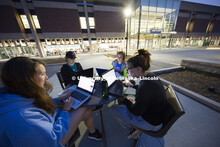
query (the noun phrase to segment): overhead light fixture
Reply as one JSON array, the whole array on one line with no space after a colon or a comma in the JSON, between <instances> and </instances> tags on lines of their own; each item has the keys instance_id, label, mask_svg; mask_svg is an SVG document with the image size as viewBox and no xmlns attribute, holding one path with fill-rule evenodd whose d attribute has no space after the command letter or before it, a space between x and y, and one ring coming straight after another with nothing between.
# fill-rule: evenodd
<instances>
[{"instance_id":1,"label":"overhead light fixture","mask_svg":"<svg viewBox=\"0 0 220 147\"><path fill-rule=\"evenodd\" d=\"M132 9L129 7L124 9L124 13L125 17L129 17L131 14L132 13Z\"/></svg>"}]
</instances>

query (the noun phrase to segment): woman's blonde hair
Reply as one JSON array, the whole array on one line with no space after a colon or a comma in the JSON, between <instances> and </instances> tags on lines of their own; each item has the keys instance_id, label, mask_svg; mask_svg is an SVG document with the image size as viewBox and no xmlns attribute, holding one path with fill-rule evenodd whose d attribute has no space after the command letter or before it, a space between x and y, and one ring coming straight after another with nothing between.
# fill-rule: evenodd
<instances>
[{"instance_id":1,"label":"woman's blonde hair","mask_svg":"<svg viewBox=\"0 0 220 147\"><path fill-rule=\"evenodd\" d=\"M2 73L1 78L9 93L16 94L20 95L26 98L34 99L34 104L39 108L51 114L54 114L56 109L56 105L48 93L52 91L52 86L49 82L45 81L44 87L41 86L38 81L36 67L41 64L45 66L45 65L46 64L39 60L33 59L26 57L16 57L11 59L5 63L2 69Z\"/></svg>"}]
</instances>

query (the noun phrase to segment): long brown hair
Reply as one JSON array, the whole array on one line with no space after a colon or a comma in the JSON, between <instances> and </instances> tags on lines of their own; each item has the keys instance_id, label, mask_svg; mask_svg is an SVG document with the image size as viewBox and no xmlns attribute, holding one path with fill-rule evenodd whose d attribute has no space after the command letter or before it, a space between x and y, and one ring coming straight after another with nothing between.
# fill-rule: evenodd
<instances>
[{"instance_id":1,"label":"long brown hair","mask_svg":"<svg viewBox=\"0 0 220 147\"><path fill-rule=\"evenodd\" d=\"M11 59L5 63L2 69L2 73L1 78L9 93L17 94L22 96L26 98L32 98L35 100L34 103L38 108L42 109L48 113L53 114L54 114L56 107L55 103L49 95L48 92L52 91L52 86L49 82L45 81L45 83L44 87L41 86L38 81L36 68L39 64L46 65L42 61L25 57L16 57Z\"/></svg>"},{"instance_id":2,"label":"long brown hair","mask_svg":"<svg viewBox=\"0 0 220 147\"><path fill-rule=\"evenodd\" d=\"M132 63L133 67L141 67L143 70L144 71L148 70L150 67L150 63L151 59L150 57L151 55L148 50L144 49L139 49L135 54L133 57L129 58L127 62Z\"/></svg>"}]
</instances>

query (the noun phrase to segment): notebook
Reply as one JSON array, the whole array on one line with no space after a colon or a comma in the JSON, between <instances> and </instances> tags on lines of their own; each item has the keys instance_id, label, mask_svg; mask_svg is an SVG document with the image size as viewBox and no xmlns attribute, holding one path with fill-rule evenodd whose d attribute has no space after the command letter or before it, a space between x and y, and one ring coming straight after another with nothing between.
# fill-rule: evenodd
<instances>
[{"instance_id":1,"label":"notebook","mask_svg":"<svg viewBox=\"0 0 220 147\"><path fill-rule=\"evenodd\" d=\"M87 77L81 76L80 75L78 86L76 85L74 85L68 89L74 89L74 90L71 94L71 95L74 99L74 102L72 107L73 109L77 109L79 107L90 98L92 93L94 89L95 83L95 79Z\"/></svg>"},{"instance_id":2,"label":"notebook","mask_svg":"<svg viewBox=\"0 0 220 147\"><path fill-rule=\"evenodd\" d=\"M106 80L108 84L108 87L109 93L117 96L123 96L123 86L122 81L118 80L117 79L116 74L114 69L111 69L107 71L102 74L102 78Z\"/></svg>"}]
</instances>

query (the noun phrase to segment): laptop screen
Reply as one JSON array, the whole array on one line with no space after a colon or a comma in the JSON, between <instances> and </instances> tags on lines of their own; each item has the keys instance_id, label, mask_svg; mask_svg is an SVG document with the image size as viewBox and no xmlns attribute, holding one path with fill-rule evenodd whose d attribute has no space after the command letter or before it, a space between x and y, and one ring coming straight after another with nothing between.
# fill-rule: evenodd
<instances>
[{"instance_id":1,"label":"laptop screen","mask_svg":"<svg viewBox=\"0 0 220 147\"><path fill-rule=\"evenodd\" d=\"M107 81L108 84L108 87L117 79L116 76L114 69L112 69L108 71L101 76Z\"/></svg>"},{"instance_id":2,"label":"laptop screen","mask_svg":"<svg viewBox=\"0 0 220 147\"><path fill-rule=\"evenodd\" d=\"M96 68L96 70L99 76L101 77L104 72L108 71L108 69Z\"/></svg>"},{"instance_id":3,"label":"laptop screen","mask_svg":"<svg viewBox=\"0 0 220 147\"><path fill-rule=\"evenodd\" d=\"M93 68L88 68L90 69L86 69L78 72L79 75L82 76L89 77L93 77Z\"/></svg>"},{"instance_id":4,"label":"laptop screen","mask_svg":"<svg viewBox=\"0 0 220 147\"><path fill-rule=\"evenodd\" d=\"M80 76L79 83L78 82L78 87L89 92L92 92L95 84L95 79L88 77L86 77Z\"/></svg>"}]
</instances>

